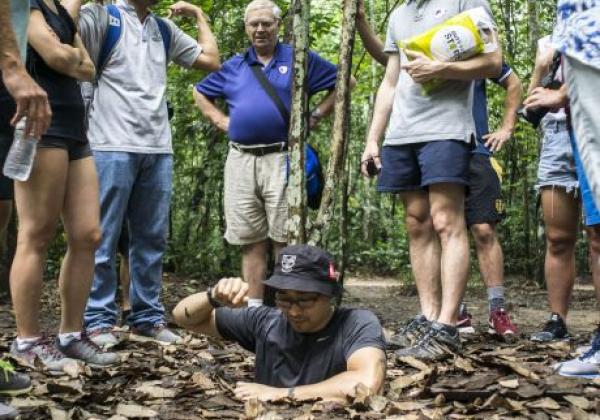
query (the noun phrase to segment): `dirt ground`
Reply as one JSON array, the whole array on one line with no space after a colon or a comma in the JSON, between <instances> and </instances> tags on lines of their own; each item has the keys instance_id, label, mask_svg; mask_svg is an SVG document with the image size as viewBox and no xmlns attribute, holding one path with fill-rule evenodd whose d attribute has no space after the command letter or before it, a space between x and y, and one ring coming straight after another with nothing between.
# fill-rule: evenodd
<instances>
[{"instance_id":1,"label":"dirt ground","mask_svg":"<svg viewBox=\"0 0 600 420\"><path fill-rule=\"evenodd\" d=\"M19 408L23 419L124 419L131 418L198 419L213 418L314 419L352 418L363 419L401 418L416 419L467 418L494 418L575 419L600 418L600 380L562 378L552 374L551 365L572 355L575 347L588 341L590 333L600 320L591 285L576 285L568 325L576 339L570 344L534 345L525 338L541 326L548 317L545 292L519 278L509 278L507 294L510 313L521 330L521 337L509 344L487 334L487 302L484 288L478 285L470 286L465 299L479 332L464 339L464 353L447 362L429 365L410 359L399 360L389 351L386 387L383 396L368 396L359 388L356 396L346 405L314 401L302 403L285 401L274 404L264 404L254 401L245 404L234 399L232 391L236 381L252 379L253 357L236 345L198 336L187 336L185 344L167 347L123 333L126 340L117 348L124 362L119 368L99 370L86 368L74 369L63 377L49 377L37 370L18 365L18 369L30 371L35 386L31 395L3 401ZM370 308L379 316L386 330L391 331L417 311L418 302L414 285L403 285L398 279L352 277L347 280L344 305ZM165 275L164 300L169 311L181 297L206 288L197 280ZM55 282L47 282L43 300L44 328L49 332L56 331L59 309ZM0 352L6 353L14 336L15 326L10 304L0 303Z\"/></svg>"}]
</instances>

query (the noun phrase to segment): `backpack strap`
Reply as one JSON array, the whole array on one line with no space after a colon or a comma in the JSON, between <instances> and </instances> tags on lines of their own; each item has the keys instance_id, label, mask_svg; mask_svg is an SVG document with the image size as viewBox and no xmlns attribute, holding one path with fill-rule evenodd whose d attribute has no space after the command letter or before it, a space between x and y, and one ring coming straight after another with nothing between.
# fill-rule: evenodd
<instances>
[{"instance_id":1,"label":"backpack strap","mask_svg":"<svg viewBox=\"0 0 600 420\"><path fill-rule=\"evenodd\" d=\"M280 113L286 125L286 127L289 126L290 120L290 115L282 100L271 83L269 81L258 63L253 63L250 67L255 77L258 81L263 89L267 94Z\"/></svg>"},{"instance_id":2,"label":"backpack strap","mask_svg":"<svg viewBox=\"0 0 600 420\"><path fill-rule=\"evenodd\" d=\"M122 22L121 14L117 7L113 4L106 5L106 10L108 14L108 23L107 30L100 51L96 68L96 81L100 78L102 72L115 47L121 36L122 30Z\"/></svg>"},{"instance_id":3,"label":"backpack strap","mask_svg":"<svg viewBox=\"0 0 600 420\"><path fill-rule=\"evenodd\" d=\"M172 36L171 29L168 24L164 19L153 14L152 15L156 22L160 33L165 51L166 57L166 62L169 63L169 56Z\"/></svg>"}]
</instances>

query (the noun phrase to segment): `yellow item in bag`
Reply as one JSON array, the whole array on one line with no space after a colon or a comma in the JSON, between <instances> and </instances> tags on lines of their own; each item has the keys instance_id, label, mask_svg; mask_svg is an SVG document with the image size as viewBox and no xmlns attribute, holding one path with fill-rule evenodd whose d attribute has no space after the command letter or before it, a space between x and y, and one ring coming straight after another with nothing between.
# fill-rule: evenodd
<instances>
[{"instance_id":1,"label":"yellow item in bag","mask_svg":"<svg viewBox=\"0 0 600 420\"><path fill-rule=\"evenodd\" d=\"M488 14L483 7L477 7L461 13L419 35L398 42L399 47L404 50L410 50L420 52L432 59L440 61L463 61L481 53L493 51L498 47L490 32L495 27ZM434 90L444 84L444 80L436 79L423 84L424 93L429 94Z\"/></svg>"}]
</instances>

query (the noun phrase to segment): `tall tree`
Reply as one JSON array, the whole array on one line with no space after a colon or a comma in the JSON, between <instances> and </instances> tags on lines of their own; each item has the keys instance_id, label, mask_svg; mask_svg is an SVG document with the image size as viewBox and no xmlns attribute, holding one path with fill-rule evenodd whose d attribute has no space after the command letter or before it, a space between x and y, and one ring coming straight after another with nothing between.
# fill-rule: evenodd
<instances>
[{"instance_id":1,"label":"tall tree","mask_svg":"<svg viewBox=\"0 0 600 420\"><path fill-rule=\"evenodd\" d=\"M294 0L291 9L293 16L294 66L290 129L288 142L289 164L290 174L287 189L288 210L289 214L288 221L288 243L290 244L306 242L306 211L304 153L304 145L307 132L307 123L306 118L308 104L306 86L306 79L309 43L310 0Z\"/></svg>"}]
</instances>

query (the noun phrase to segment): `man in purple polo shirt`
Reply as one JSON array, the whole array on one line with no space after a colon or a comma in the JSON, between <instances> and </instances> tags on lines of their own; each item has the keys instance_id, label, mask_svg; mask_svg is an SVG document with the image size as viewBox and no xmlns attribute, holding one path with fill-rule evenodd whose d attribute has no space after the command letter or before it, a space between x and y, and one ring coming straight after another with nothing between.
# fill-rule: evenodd
<instances>
[{"instance_id":1,"label":"man in purple polo shirt","mask_svg":"<svg viewBox=\"0 0 600 420\"><path fill-rule=\"evenodd\" d=\"M253 73L252 66L259 66L289 112L291 105L293 58L293 48L277 41L281 18L281 10L271 0L254 0L247 6L244 19L247 34L253 46L244 53L237 55L224 63L220 71L213 73L196 85L194 96L201 113L219 129L229 134L230 148L225 168L225 214L227 227L225 237L230 244L242 246L242 277L249 283L248 306L262 306L263 290L262 283L266 276L268 251L272 242L275 255L287 242L287 205L285 194L287 179L287 145L288 123ZM332 111L337 69L334 65L310 51L308 61L308 90L309 96L324 90L330 92L311 114L311 126ZM218 98L224 98L229 108L229 116L220 110L213 101Z\"/></svg>"}]
</instances>

